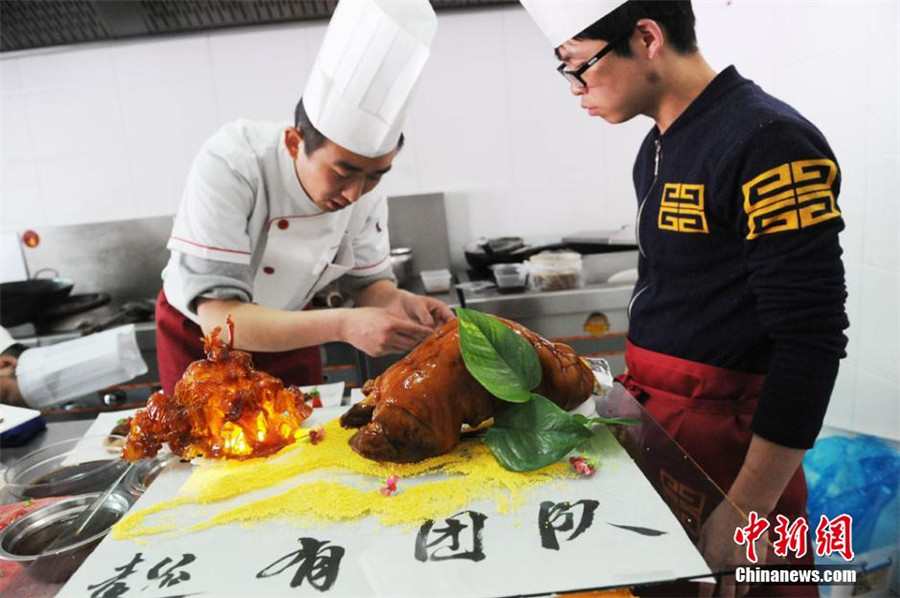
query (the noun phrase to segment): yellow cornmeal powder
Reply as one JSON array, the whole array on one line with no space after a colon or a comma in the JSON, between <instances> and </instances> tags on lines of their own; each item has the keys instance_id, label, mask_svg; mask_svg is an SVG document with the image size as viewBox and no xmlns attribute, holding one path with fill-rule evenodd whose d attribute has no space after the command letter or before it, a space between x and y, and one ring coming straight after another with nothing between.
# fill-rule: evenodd
<instances>
[{"instance_id":1,"label":"yellow cornmeal powder","mask_svg":"<svg viewBox=\"0 0 900 598\"><path fill-rule=\"evenodd\" d=\"M321 480L302 482L279 494L229 509L183 531L190 532L224 524L257 522L271 519L292 520L305 524L355 520L372 514L385 525L416 526L428 519L436 520L453 515L475 500L492 500L500 513L512 512L524 503L526 490L531 486L555 480L577 477L566 463L557 463L539 470L525 473L508 471L499 464L484 444L477 440L463 440L452 452L411 464L380 463L361 457L350 449L348 442L356 430L344 430L336 419L325 425L325 439L316 445L302 440L273 457L249 460L206 463L196 467L175 498L127 515L111 530L114 539L124 539L161 533L175 533L175 524L146 526L144 522L150 516L187 505L216 503L256 490L271 487L301 474L321 470L333 470L358 474L363 479L356 485ZM390 475L399 475L398 492L388 498L378 491ZM403 481L427 474L446 474L440 479L405 485Z\"/></svg>"}]
</instances>

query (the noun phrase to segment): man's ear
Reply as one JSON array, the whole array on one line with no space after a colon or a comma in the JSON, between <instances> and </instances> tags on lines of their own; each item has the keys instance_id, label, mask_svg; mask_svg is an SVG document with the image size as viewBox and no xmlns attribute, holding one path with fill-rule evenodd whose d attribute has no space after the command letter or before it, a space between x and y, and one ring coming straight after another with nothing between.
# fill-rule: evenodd
<instances>
[{"instance_id":1,"label":"man's ear","mask_svg":"<svg viewBox=\"0 0 900 598\"><path fill-rule=\"evenodd\" d=\"M12 374L17 366L17 358L11 355L0 355L0 374L5 375L12 375ZM3 370L8 370L8 373Z\"/></svg>"},{"instance_id":2,"label":"man's ear","mask_svg":"<svg viewBox=\"0 0 900 598\"><path fill-rule=\"evenodd\" d=\"M655 58L661 50L665 42L665 38L664 31L655 20L649 19L641 19L637 22L636 27L640 42L638 46L640 52L642 52L646 58L651 59Z\"/></svg>"},{"instance_id":3,"label":"man's ear","mask_svg":"<svg viewBox=\"0 0 900 598\"><path fill-rule=\"evenodd\" d=\"M296 127L290 127L285 130L285 144L292 158L296 160L302 150L302 134Z\"/></svg>"}]
</instances>

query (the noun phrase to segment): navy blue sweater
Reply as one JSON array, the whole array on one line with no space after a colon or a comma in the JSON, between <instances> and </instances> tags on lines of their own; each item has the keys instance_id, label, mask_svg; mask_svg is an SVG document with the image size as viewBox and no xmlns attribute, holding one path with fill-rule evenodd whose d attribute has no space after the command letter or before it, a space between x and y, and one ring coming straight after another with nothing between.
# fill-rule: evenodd
<instances>
[{"instance_id":1,"label":"navy blue sweater","mask_svg":"<svg viewBox=\"0 0 900 598\"><path fill-rule=\"evenodd\" d=\"M643 142L634 167L634 181L638 199L639 278L630 307L630 341L643 348L686 359L738 371L767 374L752 426L755 433L780 445L809 449L819 432L846 343L845 287L838 233L844 227L837 203L841 179L836 159L823 135L794 109L771 96L730 67L719 74L662 136L655 126Z\"/></svg>"}]
</instances>

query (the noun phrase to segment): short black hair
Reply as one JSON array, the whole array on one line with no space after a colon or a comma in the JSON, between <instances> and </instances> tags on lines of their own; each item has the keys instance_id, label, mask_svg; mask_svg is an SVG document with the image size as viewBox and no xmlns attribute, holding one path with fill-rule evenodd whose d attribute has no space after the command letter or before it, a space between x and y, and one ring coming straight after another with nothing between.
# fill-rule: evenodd
<instances>
[{"instance_id":1,"label":"short black hair","mask_svg":"<svg viewBox=\"0 0 900 598\"><path fill-rule=\"evenodd\" d=\"M669 43L677 53L684 55L698 51L695 27L695 17L690 0L629 0L572 38L576 40L602 40L611 42L629 34L640 19L650 19L655 21L664 29ZM612 51L621 56L632 56L630 44L621 43Z\"/></svg>"},{"instance_id":2,"label":"short black hair","mask_svg":"<svg viewBox=\"0 0 900 598\"><path fill-rule=\"evenodd\" d=\"M300 132L303 142L304 152L306 156L310 156L325 144L329 139L314 126L310 120L303 104L302 96L295 107L295 126ZM404 136L401 132L397 146L397 152L401 149L404 143Z\"/></svg>"}]
</instances>

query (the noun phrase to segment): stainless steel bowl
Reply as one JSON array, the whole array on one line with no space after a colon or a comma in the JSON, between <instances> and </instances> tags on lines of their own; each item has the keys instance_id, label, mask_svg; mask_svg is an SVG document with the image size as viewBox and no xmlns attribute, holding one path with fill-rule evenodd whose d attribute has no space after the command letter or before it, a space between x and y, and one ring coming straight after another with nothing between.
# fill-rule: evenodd
<instances>
[{"instance_id":1,"label":"stainless steel bowl","mask_svg":"<svg viewBox=\"0 0 900 598\"><path fill-rule=\"evenodd\" d=\"M153 481L154 481L166 466L179 460L177 456L171 453L164 453L152 458L145 458L135 462L131 471L127 474L123 485L124 489L136 499L143 494Z\"/></svg>"},{"instance_id":2,"label":"stainless steel bowl","mask_svg":"<svg viewBox=\"0 0 900 598\"><path fill-rule=\"evenodd\" d=\"M129 464L120 458L124 437L109 435L92 435L67 440L49 445L25 456L4 472L4 492L16 500L57 496L77 495L106 489L122 472Z\"/></svg>"},{"instance_id":3,"label":"stainless steel bowl","mask_svg":"<svg viewBox=\"0 0 900 598\"><path fill-rule=\"evenodd\" d=\"M401 247L391 249L390 258L393 273L397 281L398 286L404 286L412 279L413 273L413 257L411 248Z\"/></svg>"},{"instance_id":4,"label":"stainless steel bowl","mask_svg":"<svg viewBox=\"0 0 900 598\"><path fill-rule=\"evenodd\" d=\"M0 532L0 559L18 562L25 567L26 573L36 580L51 583L60 583L68 580L102 539L130 508L132 501L128 494L114 492L103 503L76 542L47 550L66 528L98 497L100 493L87 494L70 498L65 498L38 508L10 524Z\"/></svg>"}]
</instances>

